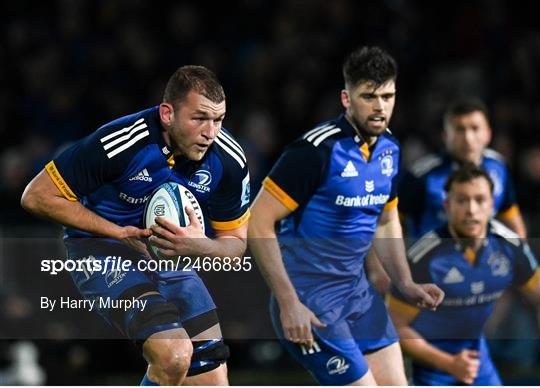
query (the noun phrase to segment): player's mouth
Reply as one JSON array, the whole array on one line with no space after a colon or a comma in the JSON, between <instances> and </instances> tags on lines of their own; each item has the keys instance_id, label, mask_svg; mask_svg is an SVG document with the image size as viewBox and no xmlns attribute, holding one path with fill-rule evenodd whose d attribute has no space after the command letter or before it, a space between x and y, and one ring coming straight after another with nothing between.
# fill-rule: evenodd
<instances>
[{"instance_id":1,"label":"player's mouth","mask_svg":"<svg viewBox=\"0 0 540 388\"><path fill-rule=\"evenodd\" d=\"M480 225L480 221L475 219L465 219L463 223L464 225L469 226L475 226Z\"/></svg>"},{"instance_id":2,"label":"player's mouth","mask_svg":"<svg viewBox=\"0 0 540 388\"><path fill-rule=\"evenodd\" d=\"M386 123L386 118L383 116L377 115L373 115L368 117L368 122L373 125L379 126L387 124Z\"/></svg>"},{"instance_id":3,"label":"player's mouth","mask_svg":"<svg viewBox=\"0 0 540 388\"><path fill-rule=\"evenodd\" d=\"M202 151L206 151L209 147L211 144L212 143L206 144L208 143L197 143L196 146Z\"/></svg>"}]
</instances>

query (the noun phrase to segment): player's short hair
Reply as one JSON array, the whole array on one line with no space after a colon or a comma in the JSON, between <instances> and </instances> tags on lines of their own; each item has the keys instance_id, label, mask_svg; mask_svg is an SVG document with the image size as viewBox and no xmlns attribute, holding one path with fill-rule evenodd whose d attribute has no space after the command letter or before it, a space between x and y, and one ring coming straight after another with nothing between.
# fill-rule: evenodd
<instances>
[{"instance_id":1,"label":"player's short hair","mask_svg":"<svg viewBox=\"0 0 540 388\"><path fill-rule=\"evenodd\" d=\"M189 92L193 91L204 96L214 103L219 103L225 100L225 94L222 86L214 73L205 67L201 66L188 65L178 68L168 81L164 92L163 101L174 105L182 102Z\"/></svg>"},{"instance_id":2,"label":"player's short hair","mask_svg":"<svg viewBox=\"0 0 540 388\"><path fill-rule=\"evenodd\" d=\"M447 108L444 113L443 119L445 126L449 121L455 117L479 111L488 119L488 109L485 103L480 99L476 97L465 97L453 101Z\"/></svg>"},{"instance_id":3,"label":"player's short hair","mask_svg":"<svg viewBox=\"0 0 540 388\"><path fill-rule=\"evenodd\" d=\"M393 57L383 49L379 47L372 47L364 46L356 49L347 56L343 65L343 75L346 87L355 87L361 83L369 81L374 82L377 87L385 83L390 80L396 80L398 71L397 64Z\"/></svg>"},{"instance_id":4,"label":"player's short hair","mask_svg":"<svg viewBox=\"0 0 540 388\"><path fill-rule=\"evenodd\" d=\"M491 194L493 193L494 187L493 181L488 173L485 169L474 164L470 162L465 162L459 167L450 174L445 182L444 189L446 193L449 193L454 183L462 183L469 182L477 178L484 178L488 182Z\"/></svg>"}]
</instances>

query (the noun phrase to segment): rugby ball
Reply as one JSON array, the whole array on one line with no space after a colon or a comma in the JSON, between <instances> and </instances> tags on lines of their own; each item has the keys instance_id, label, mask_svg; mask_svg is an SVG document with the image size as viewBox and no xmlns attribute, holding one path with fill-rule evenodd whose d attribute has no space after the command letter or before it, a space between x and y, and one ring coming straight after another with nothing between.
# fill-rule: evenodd
<instances>
[{"instance_id":1,"label":"rugby ball","mask_svg":"<svg viewBox=\"0 0 540 388\"><path fill-rule=\"evenodd\" d=\"M162 217L166 219L170 222L180 227L185 227L189 225L190 221L185 209L186 206L194 210L197 217L202 226L203 233L205 229L203 213L199 203L194 195L187 188L180 184L173 182L168 182L159 186L152 194L146 205L143 218L144 222L144 227L147 228L155 224L155 217ZM159 253L157 247L148 244L149 252L154 258L164 259Z\"/></svg>"}]
</instances>

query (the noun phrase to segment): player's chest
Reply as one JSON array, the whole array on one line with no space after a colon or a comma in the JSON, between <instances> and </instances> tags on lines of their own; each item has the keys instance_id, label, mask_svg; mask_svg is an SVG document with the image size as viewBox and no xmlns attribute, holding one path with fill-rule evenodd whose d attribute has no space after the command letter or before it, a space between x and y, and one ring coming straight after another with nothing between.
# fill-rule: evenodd
<instances>
[{"instance_id":1,"label":"player's chest","mask_svg":"<svg viewBox=\"0 0 540 388\"><path fill-rule=\"evenodd\" d=\"M370 208L378 208L385 205L390 197L393 179L398 172L397 153L392 149L374 153L367 161L358 149L347 152L342 151L335 152L330 161L327 180L320 190L320 194L329 202L328 204L338 208L361 209Z\"/></svg>"},{"instance_id":2,"label":"player's chest","mask_svg":"<svg viewBox=\"0 0 540 388\"><path fill-rule=\"evenodd\" d=\"M178 165L173 166L165 161L159 160L154 163L149 163L131 168L131 172L127 174L120 180L115 183L114 187L120 200L134 205L138 205L147 201L153 191L164 183L172 181L181 184L189 189L196 197L201 204L207 202L209 198L216 189L221 177L221 171L212 163L203 163L196 165L190 164Z\"/></svg>"},{"instance_id":3,"label":"player's chest","mask_svg":"<svg viewBox=\"0 0 540 388\"><path fill-rule=\"evenodd\" d=\"M432 263L430 267L430 272L433 280L445 293L445 300L442 305L456 307L486 303L494 301L499 298L503 291L511 285L513 273L511 261L504 253L497 251L492 251L478 258L478 262L471 264L462 255L457 254L447 260Z\"/></svg>"}]
</instances>

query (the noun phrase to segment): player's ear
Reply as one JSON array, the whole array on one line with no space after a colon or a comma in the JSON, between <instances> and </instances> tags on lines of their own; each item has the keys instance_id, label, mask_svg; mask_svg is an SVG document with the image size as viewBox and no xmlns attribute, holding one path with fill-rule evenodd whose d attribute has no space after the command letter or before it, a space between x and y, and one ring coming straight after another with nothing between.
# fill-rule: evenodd
<instances>
[{"instance_id":1,"label":"player's ear","mask_svg":"<svg viewBox=\"0 0 540 388\"><path fill-rule=\"evenodd\" d=\"M348 90L347 92L347 89L343 89L341 92L341 102L344 108L347 109L351 106L350 97Z\"/></svg>"},{"instance_id":2,"label":"player's ear","mask_svg":"<svg viewBox=\"0 0 540 388\"><path fill-rule=\"evenodd\" d=\"M449 200L447 195L446 197L443 201L443 206L446 214L447 213L448 213L449 204Z\"/></svg>"},{"instance_id":3,"label":"player's ear","mask_svg":"<svg viewBox=\"0 0 540 388\"><path fill-rule=\"evenodd\" d=\"M168 103L164 102L162 102L159 107L159 111L161 122L166 126L170 126L171 124L174 120L174 109L172 105Z\"/></svg>"}]
</instances>

